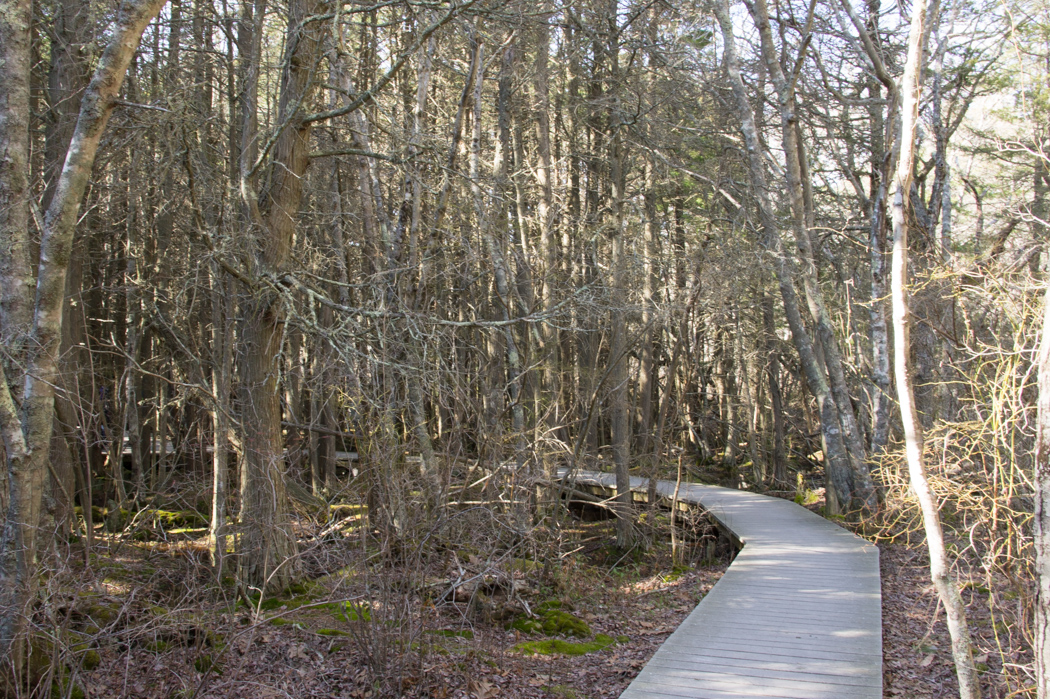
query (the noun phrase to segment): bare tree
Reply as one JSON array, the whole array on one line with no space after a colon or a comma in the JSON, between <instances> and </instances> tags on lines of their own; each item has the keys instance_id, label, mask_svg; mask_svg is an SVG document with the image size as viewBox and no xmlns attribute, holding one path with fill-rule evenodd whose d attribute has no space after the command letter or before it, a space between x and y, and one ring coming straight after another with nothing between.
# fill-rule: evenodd
<instances>
[{"instance_id":1,"label":"bare tree","mask_svg":"<svg viewBox=\"0 0 1050 699\"><path fill-rule=\"evenodd\" d=\"M83 98L79 118L54 195L43 221L39 268L29 354L19 410L11 394L6 375L0 376L0 420L5 441L9 479L9 507L0 545L0 655L21 658L18 647L13 645L24 627L36 580L38 527L41 521L41 505L50 451L67 270L81 201L90 177L100 139L116 105L127 69L145 29L167 0L127 0L122 3L109 40ZM6 113L3 121L28 123L28 114ZM29 278L17 283L5 280L4 288L28 288Z\"/></svg>"},{"instance_id":2,"label":"bare tree","mask_svg":"<svg viewBox=\"0 0 1050 699\"><path fill-rule=\"evenodd\" d=\"M764 245L771 255L792 337L800 357L807 381L818 402L826 459L828 506L831 512L838 512L840 507L848 506L852 494L850 461L836 405L826 376L819 362L812 339L802 317L794 284L795 275L790 261L785 253L765 170L764 150L755 122L754 115L741 76L728 4L725 0L714 7L725 41L726 64L745 141L752 187L757 201Z\"/></svg>"},{"instance_id":3,"label":"bare tree","mask_svg":"<svg viewBox=\"0 0 1050 699\"><path fill-rule=\"evenodd\" d=\"M20 350L29 328L32 310L31 294L33 279L30 260L29 215L30 209L29 160L30 79L32 5L29 0L16 0L0 4L0 132L0 342L6 351L0 359L0 370L10 373L22 359ZM0 476L0 506L6 514L8 501L6 468ZM14 410L14 401L20 399L17 387L10 409ZM10 391L5 378L3 392Z\"/></svg>"},{"instance_id":4,"label":"bare tree","mask_svg":"<svg viewBox=\"0 0 1050 699\"><path fill-rule=\"evenodd\" d=\"M1035 495L1034 526L1033 538L1036 553L1037 595L1035 614L1034 650L1037 679L1037 696L1042 699L1050 696L1050 285L1045 292L1041 341L1038 357L1038 409L1036 427L1035 471L1034 475Z\"/></svg>"},{"instance_id":5,"label":"bare tree","mask_svg":"<svg viewBox=\"0 0 1050 699\"><path fill-rule=\"evenodd\" d=\"M911 485L922 510L930 558L930 571L934 586L946 612L961 699L979 699L981 693L963 601L952 578L936 499L930 488L925 472L923 427L916 408L910 358L912 349L910 341L911 324L908 303L908 216L915 159L915 142L918 125L927 6L918 2L913 8L905 70L900 84L901 104L901 143L889 204L893 227L892 288L895 372ZM932 4L936 9L938 0L933 0Z\"/></svg>"},{"instance_id":6,"label":"bare tree","mask_svg":"<svg viewBox=\"0 0 1050 699\"><path fill-rule=\"evenodd\" d=\"M288 272L303 190L303 177L309 164L310 134L314 123L306 119L306 105L319 84L315 77L328 24L311 21L313 16L321 12L321 2L313 0L290 0L284 67L279 98L276 131L271 137L273 153L266 189L261 194L245 189L246 207L251 213L250 264L260 282L242 303L240 409L245 448L241 485L240 583L257 590L281 590L294 579L296 542L290 528L279 383L283 336L284 304L273 284Z\"/></svg>"}]
</instances>

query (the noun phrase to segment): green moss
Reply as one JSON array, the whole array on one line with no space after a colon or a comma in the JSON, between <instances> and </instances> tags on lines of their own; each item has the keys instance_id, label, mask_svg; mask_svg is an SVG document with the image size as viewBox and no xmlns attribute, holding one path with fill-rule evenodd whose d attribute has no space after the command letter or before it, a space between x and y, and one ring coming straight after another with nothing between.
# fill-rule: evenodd
<instances>
[{"instance_id":1,"label":"green moss","mask_svg":"<svg viewBox=\"0 0 1050 699\"><path fill-rule=\"evenodd\" d=\"M165 653L170 647L170 643L163 640L158 640L146 644L145 648L148 651L157 654Z\"/></svg>"},{"instance_id":2,"label":"green moss","mask_svg":"<svg viewBox=\"0 0 1050 699\"><path fill-rule=\"evenodd\" d=\"M553 598L552 600L548 600L540 604L535 608L534 613L538 616L542 616L552 610L558 610L562 608L562 602Z\"/></svg>"},{"instance_id":3,"label":"green moss","mask_svg":"<svg viewBox=\"0 0 1050 699\"><path fill-rule=\"evenodd\" d=\"M222 674L221 666L215 661L211 654L201 654L194 662L194 667L199 673L204 674L209 672L213 672L220 675Z\"/></svg>"},{"instance_id":4,"label":"green moss","mask_svg":"<svg viewBox=\"0 0 1050 699\"><path fill-rule=\"evenodd\" d=\"M350 634L345 631L334 629L321 628L323 629L317 629L316 633L323 636L334 637L344 636L348 636Z\"/></svg>"},{"instance_id":5,"label":"green moss","mask_svg":"<svg viewBox=\"0 0 1050 699\"><path fill-rule=\"evenodd\" d=\"M520 558L512 558L509 563L508 568L509 572L519 572L525 574L531 573L542 569L542 564L532 560Z\"/></svg>"},{"instance_id":6,"label":"green moss","mask_svg":"<svg viewBox=\"0 0 1050 699\"><path fill-rule=\"evenodd\" d=\"M573 642L560 639L550 639L542 641L530 641L517 644L513 649L525 654L540 655L560 655L577 656L600 651L617 643L616 639L604 634L597 634L593 640L584 642Z\"/></svg>"},{"instance_id":7,"label":"green moss","mask_svg":"<svg viewBox=\"0 0 1050 699\"><path fill-rule=\"evenodd\" d=\"M275 626L282 626L291 625L295 623L290 620L283 617L276 617L269 620L268 621L269 624Z\"/></svg>"},{"instance_id":8,"label":"green moss","mask_svg":"<svg viewBox=\"0 0 1050 699\"><path fill-rule=\"evenodd\" d=\"M456 637L468 639L474 639L474 632L468 629L463 630L445 629L439 630L429 630L428 633L444 637Z\"/></svg>"},{"instance_id":9,"label":"green moss","mask_svg":"<svg viewBox=\"0 0 1050 699\"><path fill-rule=\"evenodd\" d=\"M680 565L675 565L670 572L662 577L663 582L670 583L679 579L690 570L688 567Z\"/></svg>"},{"instance_id":10,"label":"green moss","mask_svg":"<svg viewBox=\"0 0 1050 699\"><path fill-rule=\"evenodd\" d=\"M118 616L118 611L106 605L90 605L85 611L86 615L99 624L109 624L116 620Z\"/></svg>"},{"instance_id":11,"label":"green moss","mask_svg":"<svg viewBox=\"0 0 1050 699\"><path fill-rule=\"evenodd\" d=\"M100 633L101 629L98 625L90 621L78 625L80 633L81 633L87 636L94 636Z\"/></svg>"},{"instance_id":12,"label":"green moss","mask_svg":"<svg viewBox=\"0 0 1050 699\"><path fill-rule=\"evenodd\" d=\"M261 611L272 611L278 609L287 604L287 602L279 597L271 597L263 599L260 605L260 593L255 593L248 596L253 609L257 609ZM244 600L238 601L238 606L244 606Z\"/></svg>"},{"instance_id":13,"label":"green moss","mask_svg":"<svg viewBox=\"0 0 1050 699\"><path fill-rule=\"evenodd\" d=\"M97 650L87 650L81 657L81 667L87 671L91 671L97 668L101 663L101 657Z\"/></svg>"},{"instance_id":14,"label":"green moss","mask_svg":"<svg viewBox=\"0 0 1050 699\"><path fill-rule=\"evenodd\" d=\"M54 647L51 639L41 636L34 636L31 641L27 661L28 677L31 683L39 682L51 668L54 657Z\"/></svg>"},{"instance_id":15,"label":"green moss","mask_svg":"<svg viewBox=\"0 0 1050 699\"><path fill-rule=\"evenodd\" d=\"M369 607L365 604L358 604L350 602L338 602L325 605L326 608L332 610L336 619L347 623L360 621L371 622L372 620Z\"/></svg>"},{"instance_id":16,"label":"green moss","mask_svg":"<svg viewBox=\"0 0 1050 699\"><path fill-rule=\"evenodd\" d=\"M181 528L175 528L168 530L168 534L172 535L185 534L200 534L208 531L208 528L202 527L185 527Z\"/></svg>"},{"instance_id":17,"label":"green moss","mask_svg":"<svg viewBox=\"0 0 1050 699\"><path fill-rule=\"evenodd\" d=\"M542 625L540 621L526 617L519 617L510 624L509 628L526 634L541 633L542 631Z\"/></svg>"},{"instance_id":18,"label":"green moss","mask_svg":"<svg viewBox=\"0 0 1050 699\"><path fill-rule=\"evenodd\" d=\"M254 610L256 608L262 611L271 611L282 608L293 610L311 602L316 595L315 586L309 586L305 584L297 584L288 588L283 595L274 596L263 599L262 604L259 604L260 594L257 592L248 596ZM245 603L241 599L237 605L242 608ZM298 597L291 597L294 593Z\"/></svg>"},{"instance_id":19,"label":"green moss","mask_svg":"<svg viewBox=\"0 0 1050 699\"><path fill-rule=\"evenodd\" d=\"M582 620L570 613L558 610L551 610L544 616L542 627L543 632L549 636L572 636L583 639L591 635L591 628Z\"/></svg>"},{"instance_id":20,"label":"green moss","mask_svg":"<svg viewBox=\"0 0 1050 699\"><path fill-rule=\"evenodd\" d=\"M224 650L226 646L225 641L225 637L221 634L213 630L209 629L204 632L205 643L210 647L220 651Z\"/></svg>"},{"instance_id":21,"label":"green moss","mask_svg":"<svg viewBox=\"0 0 1050 699\"><path fill-rule=\"evenodd\" d=\"M315 589L316 585L309 582L302 582L298 583L294 583L287 588L285 592L288 597L296 597L310 594Z\"/></svg>"},{"instance_id":22,"label":"green moss","mask_svg":"<svg viewBox=\"0 0 1050 699\"><path fill-rule=\"evenodd\" d=\"M197 512L193 510L170 511L157 509L148 511L145 513L152 518L155 524L163 526L168 529L177 528L206 528L208 524L207 520Z\"/></svg>"},{"instance_id":23,"label":"green moss","mask_svg":"<svg viewBox=\"0 0 1050 699\"><path fill-rule=\"evenodd\" d=\"M85 699L86 695L83 689L75 683L70 688L68 680L55 679L51 686L51 695L52 699L64 699L68 696L71 699Z\"/></svg>"},{"instance_id":24,"label":"green moss","mask_svg":"<svg viewBox=\"0 0 1050 699\"><path fill-rule=\"evenodd\" d=\"M795 503L801 506L809 506L817 503L820 499L818 494L814 491L803 488L797 492L794 498Z\"/></svg>"},{"instance_id":25,"label":"green moss","mask_svg":"<svg viewBox=\"0 0 1050 699\"><path fill-rule=\"evenodd\" d=\"M591 635L591 629L583 620L561 609L562 603L557 600L549 600L537 606L534 612L538 618L519 617L512 622L508 628L517 630L523 633L530 634L542 633L548 636L573 636L577 638L585 638Z\"/></svg>"}]
</instances>

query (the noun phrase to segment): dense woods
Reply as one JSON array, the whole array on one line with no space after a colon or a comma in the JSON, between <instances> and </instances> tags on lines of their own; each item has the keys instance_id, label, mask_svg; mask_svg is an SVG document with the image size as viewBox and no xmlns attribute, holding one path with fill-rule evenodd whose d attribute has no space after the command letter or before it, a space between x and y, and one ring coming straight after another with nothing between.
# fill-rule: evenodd
<instances>
[{"instance_id":1,"label":"dense woods","mask_svg":"<svg viewBox=\"0 0 1050 699\"><path fill-rule=\"evenodd\" d=\"M928 6L873 1L733 2L208 0L0 0L0 420L7 466L0 474L0 644L14 697L44 691L26 666L37 636L62 613L63 588L130 546L155 552L177 523L192 529L199 596L254 605L342 566L350 548L371 557L370 599L390 601L399 565L416 585L463 546L480 547L487 562L529 558L548 571L570 549L560 468L616 471L615 545L625 552L654 543L653 517L629 495L628 475L701 478L822 504L822 513L877 541L929 542L934 579L949 614L962 696L1050 696L1049 600L1050 346L1043 335L1048 205L1048 8L1035 0L932 0ZM971 651L960 587L990 612L1002 657L990 674ZM408 626L418 599L386 618Z\"/></svg>"}]
</instances>

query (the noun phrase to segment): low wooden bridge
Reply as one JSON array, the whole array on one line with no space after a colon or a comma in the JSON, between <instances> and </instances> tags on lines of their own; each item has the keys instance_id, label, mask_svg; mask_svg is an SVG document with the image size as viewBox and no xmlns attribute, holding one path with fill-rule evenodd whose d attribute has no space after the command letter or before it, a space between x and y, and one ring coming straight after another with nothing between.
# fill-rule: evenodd
<instances>
[{"instance_id":1,"label":"low wooden bridge","mask_svg":"<svg viewBox=\"0 0 1050 699\"><path fill-rule=\"evenodd\" d=\"M681 483L678 501L701 506L744 544L731 566L690 615L664 643L620 698L683 697L706 699L753 697L793 699L882 699L881 597L878 548L840 527L789 501L726 488ZM574 475L575 484L611 495L616 491L613 474L582 472ZM676 484L659 480L656 492L670 500ZM647 480L632 477L632 489L644 493Z\"/></svg>"}]
</instances>

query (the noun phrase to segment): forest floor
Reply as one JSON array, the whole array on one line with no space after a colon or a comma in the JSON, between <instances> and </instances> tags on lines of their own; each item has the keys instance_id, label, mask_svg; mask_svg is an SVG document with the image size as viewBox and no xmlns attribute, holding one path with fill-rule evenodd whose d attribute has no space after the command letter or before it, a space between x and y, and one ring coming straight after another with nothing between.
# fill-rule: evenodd
<instances>
[{"instance_id":1,"label":"forest floor","mask_svg":"<svg viewBox=\"0 0 1050 699\"><path fill-rule=\"evenodd\" d=\"M465 587L466 594L419 602L419 579L437 592L464 573L486 568L474 555L453 556L451 568L421 572L408 566L369 577L354 551L346 555L341 569L250 610L243 602L206 600L192 592L200 580L203 541L183 544L180 555L141 555L142 549L124 545L117 556L102 555L90 572L81 571L81 598L95 601L59 612L69 630L85 640L73 647L76 686L87 697L190 698L425 697L445 699L617 697L645 663L718 580L730 560L728 552L702 564L695 559L705 549L696 541L686 548L687 565L675 565L666 541L624 557L611 544L615 536L611 521L577 522L572 524L575 544L554 571L522 565L508 579L486 587ZM523 603L540 623L553 619L552 634L528 625ZM545 645L581 655L544 654ZM398 589L397 580L414 581Z\"/></svg>"},{"instance_id":2,"label":"forest floor","mask_svg":"<svg viewBox=\"0 0 1050 699\"><path fill-rule=\"evenodd\" d=\"M626 556L615 550L612 521L572 519L564 530L558 556L542 565L543 555L512 559L476 549L440 552L424 565L415 560L377 568L370 553L350 542L307 551L303 570L312 582L294 587L279 598L254 600L256 607L222 597L208 575L205 541L189 538L161 546L103 537L97 543L94 566L70 570L78 588L52 588L43 635L68 639L59 652L51 652L51 667L76 668L62 696L162 698L393 697L488 699L595 699L618 696L666 638L719 579L730 559L729 551L704 562L705 524L695 526L680 565L672 558L664 514L653 517L647 532L654 545ZM921 537L880 544L883 586L884 697L925 699L957 696L948 632L928 575L928 560ZM1029 614L1014 583L1001 577L962 578L986 698L1029 697L1031 655L1024 645ZM988 595L1018 601L1015 615L991 618ZM542 653L550 647L578 655ZM452 582L465 581L452 595Z\"/></svg>"},{"instance_id":3,"label":"forest floor","mask_svg":"<svg viewBox=\"0 0 1050 699\"><path fill-rule=\"evenodd\" d=\"M883 604L883 652L884 696L888 698L938 699L959 696L944 609L939 603L929 576L929 559L922 540L916 543L880 544ZM1022 608L1020 601L1024 598L1009 580L997 575L991 580L962 575L963 598L967 603L967 616L975 647L975 662L981 675L985 699L1035 697L1034 678L1030 676L1032 656L1023 639L1031 637L1026 628L1031 618L1030 610ZM995 608L1012 610L1005 616L992 617L988 598L990 594L1006 600L1017 600L1016 605L998 603Z\"/></svg>"}]
</instances>

